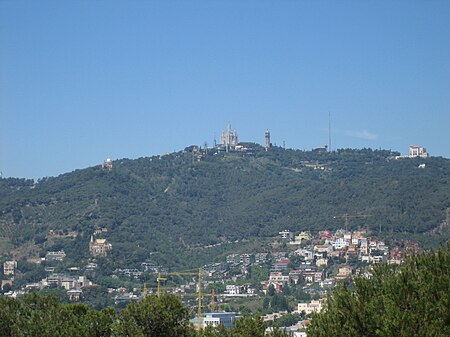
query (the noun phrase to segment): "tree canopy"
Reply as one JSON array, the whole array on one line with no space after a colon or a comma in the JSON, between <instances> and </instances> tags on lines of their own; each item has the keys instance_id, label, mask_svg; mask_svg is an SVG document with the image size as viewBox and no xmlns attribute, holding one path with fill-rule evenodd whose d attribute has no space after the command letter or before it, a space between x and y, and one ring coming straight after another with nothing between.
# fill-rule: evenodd
<instances>
[{"instance_id":1,"label":"tree canopy","mask_svg":"<svg viewBox=\"0 0 450 337\"><path fill-rule=\"evenodd\" d=\"M403 337L420 336L450 336L450 249L435 251L411 257L400 266L388 265L381 265L375 268L370 278L359 277L355 280L354 287L350 288L344 284L334 290L327 300L325 308L321 313L315 315L308 329L308 337L341 336L366 336L370 337L389 336Z\"/></svg>"}]
</instances>

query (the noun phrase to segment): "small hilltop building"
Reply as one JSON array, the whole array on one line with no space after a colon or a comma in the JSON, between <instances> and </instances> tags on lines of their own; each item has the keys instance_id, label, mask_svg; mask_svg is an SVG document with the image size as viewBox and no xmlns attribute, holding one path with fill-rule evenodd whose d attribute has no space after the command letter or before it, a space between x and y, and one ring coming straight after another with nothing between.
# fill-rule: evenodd
<instances>
[{"instance_id":1,"label":"small hilltop building","mask_svg":"<svg viewBox=\"0 0 450 337\"><path fill-rule=\"evenodd\" d=\"M102 169L106 170L111 171L113 167L113 163L111 159L109 158L107 158L103 163L102 165Z\"/></svg>"}]
</instances>

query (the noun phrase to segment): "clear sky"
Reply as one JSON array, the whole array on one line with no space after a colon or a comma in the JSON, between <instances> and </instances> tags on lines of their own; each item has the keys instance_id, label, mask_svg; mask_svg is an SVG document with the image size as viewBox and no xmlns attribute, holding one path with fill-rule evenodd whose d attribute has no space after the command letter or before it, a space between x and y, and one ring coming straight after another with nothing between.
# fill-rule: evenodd
<instances>
[{"instance_id":1,"label":"clear sky","mask_svg":"<svg viewBox=\"0 0 450 337\"><path fill-rule=\"evenodd\" d=\"M265 130L270 128L273 144L308 150L328 143L328 113L331 112L332 148L385 148L406 154L409 145L424 145L432 155L450 157L450 1L344 1L266 1L262 0L148 1L58 1L41 1L0 0L0 169L4 176L35 178L56 175L101 163L106 158L135 158L182 150L191 144L212 144L229 122L237 129L240 140L263 143Z\"/></svg>"}]
</instances>

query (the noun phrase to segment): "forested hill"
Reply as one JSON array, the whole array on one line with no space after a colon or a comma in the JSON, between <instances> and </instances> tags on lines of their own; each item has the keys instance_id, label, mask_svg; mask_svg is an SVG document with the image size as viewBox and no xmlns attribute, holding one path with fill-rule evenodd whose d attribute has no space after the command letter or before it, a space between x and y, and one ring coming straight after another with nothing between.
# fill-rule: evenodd
<instances>
[{"instance_id":1,"label":"forested hill","mask_svg":"<svg viewBox=\"0 0 450 337\"><path fill-rule=\"evenodd\" d=\"M114 161L112 171L102 169L101 165L41 180L37 183L28 180L7 178L0 180L0 253L5 253L19 247L28 254L39 254L39 250L64 248L67 254L87 254L87 240L96 228L107 228L106 238L113 244L113 258L119 262L131 264L143 261L156 254L159 263L185 265L189 252L197 250L202 246L250 238L273 236L283 229L315 231L343 227L342 214L365 216L350 218L349 225L353 230L358 227L379 231L380 226L386 236L414 236L429 244L447 241L449 230L445 225L446 209L450 207L450 159L434 157L425 159L394 159L395 153L382 150L341 150L329 153L272 148L268 151L255 144L246 144L255 150L251 153L208 153L187 151L133 160L126 159Z\"/></svg>"}]
</instances>

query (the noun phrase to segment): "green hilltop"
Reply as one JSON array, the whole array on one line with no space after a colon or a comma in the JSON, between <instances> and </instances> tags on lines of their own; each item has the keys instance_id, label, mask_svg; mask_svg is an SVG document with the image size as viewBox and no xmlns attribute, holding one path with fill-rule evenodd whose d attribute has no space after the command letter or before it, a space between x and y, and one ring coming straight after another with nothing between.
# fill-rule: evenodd
<instances>
[{"instance_id":1,"label":"green hilltop","mask_svg":"<svg viewBox=\"0 0 450 337\"><path fill-rule=\"evenodd\" d=\"M285 229L293 231L335 229L344 227L342 215L349 214L349 229L365 229L381 235L387 239L410 238L418 241L425 247L437 246L449 239L448 210L450 206L450 160L440 157L395 159L398 153L385 150L343 149L332 152L303 151L273 147L268 151L256 144L243 144L253 150L245 152L216 153L213 149L205 150L192 146L182 151L161 156L113 161L111 170L97 166L78 170L55 177L41 179L36 183L31 180L9 178L0 179L0 256L5 257L12 252L17 256L38 256L47 250L65 249L68 258L77 261L87 258L89 238L96 229L107 228L103 235L113 246L111 257L116 266L131 266L148 260L169 267L194 267L218 257L239 246L254 244Z\"/></svg>"}]
</instances>

